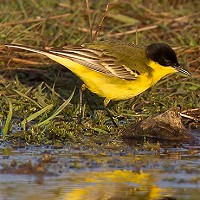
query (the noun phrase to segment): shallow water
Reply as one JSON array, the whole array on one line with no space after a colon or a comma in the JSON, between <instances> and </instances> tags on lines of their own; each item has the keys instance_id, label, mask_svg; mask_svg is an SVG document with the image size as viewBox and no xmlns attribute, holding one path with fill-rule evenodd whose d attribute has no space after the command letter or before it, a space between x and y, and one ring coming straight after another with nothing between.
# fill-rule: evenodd
<instances>
[{"instance_id":1,"label":"shallow water","mask_svg":"<svg viewBox=\"0 0 200 200\"><path fill-rule=\"evenodd\" d=\"M30 146L22 148L5 147L1 149L0 158L0 200L15 200L35 200L33 199L64 200L70 199L77 200L83 200L88 199L101 200L140 199L199 199L200 191L200 149L198 146L194 147L187 146L183 148L174 148L162 149L158 152L153 150L138 150L129 148L117 150L110 149L102 150L101 148L97 149L74 149L67 147L56 149L49 147L40 147Z\"/></svg>"}]
</instances>

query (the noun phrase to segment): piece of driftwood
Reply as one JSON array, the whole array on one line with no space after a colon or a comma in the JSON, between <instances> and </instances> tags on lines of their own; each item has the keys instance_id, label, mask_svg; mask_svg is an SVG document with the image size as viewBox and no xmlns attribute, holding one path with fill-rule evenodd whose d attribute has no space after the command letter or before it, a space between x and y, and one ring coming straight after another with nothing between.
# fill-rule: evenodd
<instances>
[{"instance_id":1,"label":"piece of driftwood","mask_svg":"<svg viewBox=\"0 0 200 200\"><path fill-rule=\"evenodd\" d=\"M170 141L173 144L179 144L187 142L190 143L194 141L193 137L190 133L184 126L181 120L181 115L180 117L179 109L175 108L173 108L163 113L153 117L150 117L144 120L130 126L124 130L122 136L125 141L125 142L132 143L137 142L135 143L147 141L153 142L157 142L169 144Z\"/></svg>"}]
</instances>

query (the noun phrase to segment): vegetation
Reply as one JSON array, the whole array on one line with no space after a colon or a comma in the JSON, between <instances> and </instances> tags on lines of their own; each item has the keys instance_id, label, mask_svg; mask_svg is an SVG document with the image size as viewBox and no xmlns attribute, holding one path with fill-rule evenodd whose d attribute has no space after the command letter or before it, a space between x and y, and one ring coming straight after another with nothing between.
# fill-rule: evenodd
<instances>
[{"instance_id":1,"label":"vegetation","mask_svg":"<svg viewBox=\"0 0 200 200\"><path fill-rule=\"evenodd\" d=\"M159 1L155 0L151 1L132 0L128 1L112 0L108 6L106 0L95 1L90 0L88 6L86 1L44 0L40 1L36 0L27 1L23 0L11 1L4 1L0 5L0 48L0 125L2 137L15 143L22 141L35 144L49 144L60 145L68 143L82 142L89 146L102 143L110 145L110 142L118 140L122 130L129 124L140 119L163 112L172 107L180 106L181 110L200 108L200 85L199 80L200 76L199 59L200 55L199 26L200 22L199 1ZM193 76L187 77L177 74L164 78L154 87L142 94L131 100L111 103L110 108L117 122L121 124L118 129L113 127L109 118L101 109L104 101L96 95L86 92L90 103L84 101L82 126L77 124L77 117L79 109L79 90L81 83L78 78L65 68L44 57L35 54L22 51L11 51L4 47L4 43L17 43L29 46L42 47L55 47L80 44L97 40L118 40L145 45L155 42L165 42L174 47L180 62Z\"/></svg>"}]
</instances>

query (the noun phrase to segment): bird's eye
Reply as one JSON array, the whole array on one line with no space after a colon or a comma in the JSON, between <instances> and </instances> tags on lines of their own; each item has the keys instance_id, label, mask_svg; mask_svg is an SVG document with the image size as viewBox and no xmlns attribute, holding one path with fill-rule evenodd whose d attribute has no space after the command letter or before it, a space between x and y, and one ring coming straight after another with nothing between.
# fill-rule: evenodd
<instances>
[{"instance_id":1,"label":"bird's eye","mask_svg":"<svg viewBox=\"0 0 200 200\"><path fill-rule=\"evenodd\" d=\"M166 59L165 62L167 66L171 65L171 61Z\"/></svg>"}]
</instances>

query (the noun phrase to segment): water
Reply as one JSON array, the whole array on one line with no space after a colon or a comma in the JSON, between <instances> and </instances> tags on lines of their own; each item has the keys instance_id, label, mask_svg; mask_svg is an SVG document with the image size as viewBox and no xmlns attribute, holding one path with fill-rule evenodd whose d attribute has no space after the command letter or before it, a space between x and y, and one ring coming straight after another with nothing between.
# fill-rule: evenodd
<instances>
[{"instance_id":1,"label":"water","mask_svg":"<svg viewBox=\"0 0 200 200\"><path fill-rule=\"evenodd\" d=\"M194 147L174 148L162 149L158 152L151 150L136 150L129 147L123 150L103 149L99 148L94 150L88 149L82 149L76 150L68 147L64 147L60 149L54 149L50 147L41 147L29 146L22 148L16 148L10 147L5 151L5 147L1 149L0 156L0 200L41 200L45 199L52 200L88 200L93 199L95 200L148 199L152 200L157 199L199 199L200 191L200 149L198 146Z\"/></svg>"}]
</instances>

